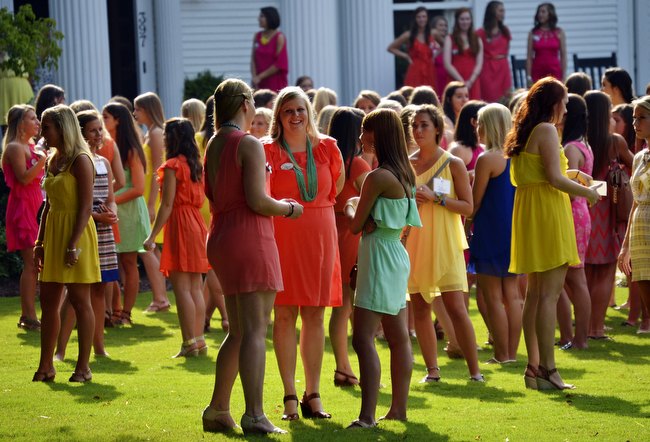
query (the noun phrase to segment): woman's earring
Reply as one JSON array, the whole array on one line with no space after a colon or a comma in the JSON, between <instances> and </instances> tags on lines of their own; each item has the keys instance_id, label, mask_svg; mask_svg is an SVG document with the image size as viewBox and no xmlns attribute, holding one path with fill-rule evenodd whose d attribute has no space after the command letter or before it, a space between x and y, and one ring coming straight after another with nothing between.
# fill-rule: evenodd
<instances>
[{"instance_id":1,"label":"woman's earring","mask_svg":"<svg viewBox=\"0 0 650 442\"><path fill-rule=\"evenodd\" d=\"M21 129L20 134L19 138L22 140L25 137L26 133L24 130L22 130Z\"/></svg>"}]
</instances>

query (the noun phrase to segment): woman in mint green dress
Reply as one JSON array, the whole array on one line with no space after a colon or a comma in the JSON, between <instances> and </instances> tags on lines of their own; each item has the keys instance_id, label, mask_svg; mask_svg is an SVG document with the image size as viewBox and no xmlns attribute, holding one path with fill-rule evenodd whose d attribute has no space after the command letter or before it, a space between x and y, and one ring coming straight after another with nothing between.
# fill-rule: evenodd
<instances>
[{"instance_id":1,"label":"woman in mint green dress","mask_svg":"<svg viewBox=\"0 0 650 442\"><path fill-rule=\"evenodd\" d=\"M375 347L375 333L381 321L391 352L391 369L392 399L389 411L382 419L405 420L409 385L412 372L412 358L407 326L405 296L410 268L408 255L400 240L401 231L406 225L421 227L415 199L415 173L408 159L408 151L401 122L398 115L391 110L383 109L371 112L364 118L361 137L364 153L377 155L379 167L367 175L362 188L360 197L350 199L344 208L350 231L354 234L364 231L359 246L357 286L355 298L353 346L358 356L361 377L362 403L359 417L347 428L365 428L375 426L375 417L381 373L380 363Z\"/></svg>"}]
</instances>

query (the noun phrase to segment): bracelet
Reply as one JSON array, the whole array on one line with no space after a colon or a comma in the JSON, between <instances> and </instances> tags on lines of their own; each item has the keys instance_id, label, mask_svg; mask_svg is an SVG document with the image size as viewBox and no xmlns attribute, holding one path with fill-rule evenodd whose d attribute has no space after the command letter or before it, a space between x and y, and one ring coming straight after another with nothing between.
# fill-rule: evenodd
<instances>
[{"instance_id":1,"label":"bracelet","mask_svg":"<svg viewBox=\"0 0 650 442\"><path fill-rule=\"evenodd\" d=\"M289 214L285 215L282 216L285 218L287 218L292 216L294 212L294 207L293 203L289 201L288 203L290 206L290 210Z\"/></svg>"},{"instance_id":2,"label":"bracelet","mask_svg":"<svg viewBox=\"0 0 650 442\"><path fill-rule=\"evenodd\" d=\"M446 195L442 193L436 193L436 198L434 201L435 204L442 206L446 206Z\"/></svg>"},{"instance_id":3,"label":"bracelet","mask_svg":"<svg viewBox=\"0 0 650 442\"><path fill-rule=\"evenodd\" d=\"M38 248L42 249L45 247L42 245L38 245L34 246L34 249L38 249Z\"/></svg>"},{"instance_id":4,"label":"bracelet","mask_svg":"<svg viewBox=\"0 0 650 442\"><path fill-rule=\"evenodd\" d=\"M66 252L75 252L78 250L75 248L71 248L73 249L68 248L67 247Z\"/></svg>"},{"instance_id":5,"label":"bracelet","mask_svg":"<svg viewBox=\"0 0 650 442\"><path fill-rule=\"evenodd\" d=\"M43 246L43 242L42 240L38 240L38 238L35 242L35 246L40 246L42 247Z\"/></svg>"}]
</instances>

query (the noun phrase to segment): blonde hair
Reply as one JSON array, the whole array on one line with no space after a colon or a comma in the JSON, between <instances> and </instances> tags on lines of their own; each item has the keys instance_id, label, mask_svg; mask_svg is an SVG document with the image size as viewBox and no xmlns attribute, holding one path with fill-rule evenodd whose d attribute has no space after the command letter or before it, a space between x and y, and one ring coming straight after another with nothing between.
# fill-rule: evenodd
<instances>
[{"instance_id":1,"label":"blonde hair","mask_svg":"<svg viewBox=\"0 0 650 442\"><path fill-rule=\"evenodd\" d=\"M329 105L336 106L338 99L337 94L333 90L323 87L322 87L317 90L313 102L314 110L319 116L322 109Z\"/></svg>"},{"instance_id":2,"label":"blonde hair","mask_svg":"<svg viewBox=\"0 0 650 442\"><path fill-rule=\"evenodd\" d=\"M72 103L68 106L76 113L78 113L84 111L89 111L89 110L98 112L98 110L93 103L88 100L77 100Z\"/></svg>"},{"instance_id":3,"label":"blonde hair","mask_svg":"<svg viewBox=\"0 0 650 442\"><path fill-rule=\"evenodd\" d=\"M326 105L321 111L318 116L318 120L317 125L319 132L326 134L328 131L330 121L334 113L339 107L332 105Z\"/></svg>"},{"instance_id":4,"label":"blonde hair","mask_svg":"<svg viewBox=\"0 0 650 442\"><path fill-rule=\"evenodd\" d=\"M53 149L54 153L50 161L51 162L60 155L64 159L63 163L67 166L68 163L73 160L79 152L87 152L92 159L89 148L83 137L80 125L76 116L72 109L65 105L57 105L44 111L42 115L42 120L48 117L61 133L62 141L62 145Z\"/></svg>"},{"instance_id":5,"label":"blonde hair","mask_svg":"<svg viewBox=\"0 0 650 442\"><path fill-rule=\"evenodd\" d=\"M195 133L200 132L203 121L205 114L206 105L203 102L195 98L191 98L183 102L181 108L181 116L186 119L190 121L194 129Z\"/></svg>"},{"instance_id":6,"label":"blonde hair","mask_svg":"<svg viewBox=\"0 0 650 442\"><path fill-rule=\"evenodd\" d=\"M433 123L435 128L437 129L436 138L436 144L440 145L440 143L444 134L444 116L443 111L439 108L433 105L429 104L425 104L418 107L411 115L410 119L411 131L412 129L412 125L414 120L417 115L422 113L428 115Z\"/></svg>"},{"instance_id":7,"label":"blonde hair","mask_svg":"<svg viewBox=\"0 0 650 442\"><path fill-rule=\"evenodd\" d=\"M158 95L152 92L148 92L135 97L134 104L143 109L155 127L163 128L165 122L165 118L162 103Z\"/></svg>"},{"instance_id":8,"label":"blonde hair","mask_svg":"<svg viewBox=\"0 0 650 442\"><path fill-rule=\"evenodd\" d=\"M240 79L229 78L220 84L216 89L214 95L214 125L215 131L219 129L220 125L232 119L239 113L245 100L252 100L253 94L249 86ZM244 100L240 100L243 96Z\"/></svg>"},{"instance_id":9,"label":"blonde hair","mask_svg":"<svg viewBox=\"0 0 650 442\"><path fill-rule=\"evenodd\" d=\"M646 95L646 96L640 98L632 102L632 104L634 108L639 107L643 108L646 112L650 113L650 95Z\"/></svg>"},{"instance_id":10,"label":"blonde hair","mask_svg":"<svg viewBox=\"0 0 650 442\"><path fill-rule=\"evenodd\" d=\"M506 137L512 126L512 118L508 108L498 103L493 103L481 108L478 112L478 125L484 127L486 150L490 152L495 151L502 152Z\"/></svg>"},{"instance_id":11,"label":"blonde hair","mask_svg":"<svg viewBox=\"0 0 650 442\"><path fill-rule=\"evenodd\" d=\"M377 107L377 109L390 109L395 111L399 114L401 114L403 107L398 101L389 99L382 99L382 100Z\"/></svg>"},{"instance_id":12,"label":"blonde hair","mask_svg":"<svg viewBox=\"0 0 650 442\"><path fill-rule=\"evenodd\" d=\"M35 112L34 106L26 105L15 105L10 108L7 117L8 127L2 143L2 153L3 155L8 144L21 138L19 134L19 127L23 122L29 111Z\"/></svg>"},{"instance_id":13,"label":"blonde hair","mask_svg":"<svg viewBox=\"0 0 650 442\"><path fill-rule=\"evenodd\" d=\"M283 105L292 100L300 98L304 102L307 113L307 118L306 131L313 145L320 137L315 121L315 117L311 103L308 97L303 90L298 87L293 87L289 86L281 90L274 104L273 113L273 118L269 133L273 141L280 144L283 137L283 128L279 118L280 111Z\"/></svg>"},{"instance_id":14,"label":"blonde hair","mask_svg":"<svg viewBox=\"0 0 650 442\"><path fill-rule=\"evenodd\" d=\"M256 111L255 116L259 116L259 115L263 116L267 124L270 126L273 116L273 111L270 109L263 107L261 108L257 108Z\"/></svg>"}]
</instances>

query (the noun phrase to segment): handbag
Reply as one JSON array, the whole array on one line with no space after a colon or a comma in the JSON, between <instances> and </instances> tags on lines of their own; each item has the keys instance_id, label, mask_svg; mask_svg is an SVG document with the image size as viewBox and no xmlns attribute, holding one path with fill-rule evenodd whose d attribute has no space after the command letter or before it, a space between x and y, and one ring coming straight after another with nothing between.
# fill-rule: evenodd
<instances>
[{"instance_id":1,"label":"handbag","mask_svg":"<svg viewBox=\"0 0 650 442\"><path fill-rule=\"evenodd\" d=\"M453 156L449 156L447 159L440 167L435 173L433 177L431 178L427 184L427 186L433 190L433 183L435 178L437 178L451 160ZM406 226L404 230L400 239L400 240L405 248L406 243L411 230L412 226Z\"/></svg>"},{"instance_id":2,"label":"handbag","mask_svg":"<svg viewBox=\"0 0 650 442\"><path fill-rule=\"evenodd\" d=\"M616 153L616 159L617 161L615 165L609 164L606 179L610 200L612 216L615 226L614 232L618 235L618 223L627 223L631 209L633 205L633 196L630 184L630 177L623 164L621 163L618 151L618 140L614 136L614 146Z\"/></svg>"}]
</instances>

